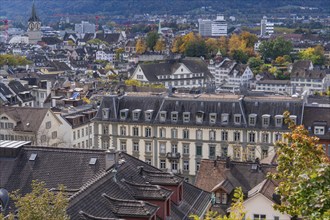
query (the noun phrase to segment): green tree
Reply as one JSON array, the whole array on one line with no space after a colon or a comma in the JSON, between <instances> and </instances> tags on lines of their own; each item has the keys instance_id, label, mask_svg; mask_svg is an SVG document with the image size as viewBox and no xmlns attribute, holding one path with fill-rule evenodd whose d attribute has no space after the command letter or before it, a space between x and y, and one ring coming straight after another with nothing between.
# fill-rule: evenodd
<instances>
[{"instance_id":1,"label":"green tree","mask_svg":"<svg viewBox=\"0 0 330 220\"><path fill-rule=\"evenodd\" d=\"M286 55L290 55L290 51L291 52L293 47L291 42L290 41L286 41L285 39L281 37L277 37L276 39L272 40L264 41L260 44L259 49L261 55L263 59L268 61L275 60L277 57Z\"/></svg>"},{"instance_id":2,"label":"green tree","mask_svg":"<svg viewBox=\"0 0 330 220\"><path fill-rule=\"evenodd\" d=\"M149 32L147 35L146 40L146 45L149 49L150 50L154 50L154 48L156 44L159 37L158 33L154 31L151 31L153 32Z\"/></svg>"},{"instance_id":3,"label":"green tree","mask_svg":"<svg viewBox=\"0 0 330 220\"><path fill-rule=\"evenodd\" d=\"M0 56L0 67L4 66L5 65L13 66L17 66L21 65L24 66L31 63L31 61L27 60L27 58L23 56L8 54L3 54L1 55Z\"/></svg>"},{"instance_id":4,"label":"green tree","mask_svg":"<svg viewBox=\"0 0 330 220\"><path fill-rule=\"evenodd\" d=\"M279 182L276 192L281 198L281 204L274 205L275 208L283 213L287 213L293 216L302 216L308 219L314 220L319 219L330 219L330 165L320 144L318 144L318 138L313 136L309 136L307 130L301 125L299 126L295 125L289 117L290 113L285 111L284 116L285 122L288 123L291 132L284 135L288 142L280 142L276 143L278 156L277 160L278 164L276 173L272 174L267 174L270 178Z\"/></svg>"},{"instance_id":5,"label":"green tree","mask_svg":"<svg viewBox=\"0 0 330 220\"><path fill-rule=\"evenodd\" d=\"M205 41L205 42L208 54L213 55L214 55L218 52L219 48L219 47L217 39L211 38L210 38Z\"/></svg>"},{"instance_id":6,"label":"green tree","mask_svg":"<svg viewBox=\"0 0 330 220\"><path fill-rule=\"evenodd\" d=\"M45 188L46 184L43 182L39 182L34 180L32 183L32 192L25 195L24 196L20 195L18 191L14 192L12 196L11 196L15 203L15 206L18 210L17 217L21 220L30 220L32 219L37 220L41 220L45 219L50 220L67 220L70 218L66 213L66 209L68 205L68 200L64 193L64 187L62 186L59 187L59 191L55 193Z\"/></svg>"},{"instance_id":7,"label":"green tree","mask_svg":"<svg viewBox=\"0 0 330 220\"><path fill-rule=\"evenodd\" d=\"M202 40L196 40L194 41L188 42L185 49L184 54L189 57L196 57L205 56L207 52L207 50L205 42Z\"/></svg>"},{"instance_id":8,"label":"green tree","mask_svg":"<svg viewBox=\"0 0 330 220\"><path fill-rule=\"evenodd\" d=\"M245 219L246 212L245 211L243 204L244 199L244 195L241 187L239 187L235 189L234 194L232 201L231 207L230 208L230 212L229 216L221 216L216 212L211 211L207 212L205 218L202 219L207 220L241 220ZM199 220L200 219L199 217L195 215L193 215L189 216L195 220Z\"/></svg>"},{"instance_id":9,"label":"green tree","mask_svg":"<svg viewBox=\"0 0 330 220\"><path fill-rule=\"evenodd\" d=\"M98 46L103 44L104 45L109 46L109 43L96 38L94 39L92 39L86 42L87 44L94 45L98 45Z\"/></svg>"},{"instance_id":10,"label":"green tree","mask_svg":"<svg viewBox=\"0 0 330 220\"><path fill-rule=\"evenodd\" d=\"M324 48L321 46L319 45L313 48L310 47L300 52L299 53L298 55L300 59L305 60L311 60L313 64L319 65L323 65L325 63Z\"/></svg>"},{"instance_id":11,"label":"green tree","mask_svg":"<svg viewBox=\"0 0 330 220\"><path fill-rule=\"evenodd\" d=\"M249 67L250 67L254 74L257 74L261 72L261 67L264 63L262 59L259 57L251 57L250 59L249 57L248 63Z\"/></svg>"},{"instance_id":12,"label":"green tree","mask_svg":"<svg viewBox=\"0 0 330 220\"><path fill-rule=\"evenodd\" d=\"M246 64L249 58L248 54L243 51L242 49L237 49L239 50L234 50L232 54L232 58L235 60L244 64Z\"/></svg>"}]
</instances>

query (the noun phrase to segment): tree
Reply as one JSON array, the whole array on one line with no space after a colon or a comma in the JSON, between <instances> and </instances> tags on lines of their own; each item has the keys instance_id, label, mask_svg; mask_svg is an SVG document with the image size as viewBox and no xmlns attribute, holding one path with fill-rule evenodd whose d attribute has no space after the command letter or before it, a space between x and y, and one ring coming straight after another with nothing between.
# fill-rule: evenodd
<instances>
[{"instance_id":1,"label":"tree","mask_svg":"<svg viewBox=\"0 0 330 220\"><path fill-rule=\"evenodd\" d=\"M286 41L285 39L281 37L277 37L276 39L272 40L264 41L260 44L259 49L261 55L263 59L268 61L273 60L274 60L279 56L290 55L290 53L292 50L292 44L290 41Z\"/></svg>"},{"instance_id":2,"label":"tree","mask_svg":"<svg viewBox=\"0 0 330 220\"><path fill-rule=\"evenodd\" d=\"M17 191L13 193L12 198L15 202L15 206L18 210L17 217L21 220L28 220L32 219L39 220L45 219L52 220L67 220L70 218L66 213L66 209L68 205L68 200L64 193L64 187L62 186L59 187L59 191L55 193L45 188L46 184L43 182L39 182L35 180L32 183L32 192L22 196Z\"/></svg>"},{"instance_id":3,"label":"tree","mask_svg":"<svg viewBox=\"0 0 330 220\"><path fill-rule=\"evenodd\" d=\"M146 50L146 45L144 41L142 41L144 40L140 38L137 40L136 47L136 53L141 54L143 54Z\"/></svg>"},{"instance_id":4,"label":"tree","mask_svg":"<svg viewBox=\"0 0 330 220\"><path fill-rule=\"evenodd\" d=\"M3 54L1 55L0 56L0 67L5 65L14 66L20 66L18 65L24 66L32 62L28 60L27 59L27 58L23 56L8 54Z\"/></svg>"},{"instance_id":5,"label":"tree","mask_svg":"<svg viewBox=\"0 0 330 220\"><path fill-rule=\"evenodd\" d=\"M162 38L159 38L156 43L156 44L154 48L154 50L160 52L164 50L165 50L165 45L166 47L165 42Z\"/></svg>"},{"instance_id":6,"label":"tree","mask_svg":"<svg viewBox=\"0 0 330 220\"><path fill-rule=\"evenodd\" d=\"M223 56L227 55L228 46L228 42L226 37L225 36L221 36L218 41L218 44L222 55L225 55Z\"/></svg>"},{"instance_id":7,"label":"tree","mask_svg":"<svg viewBox=\"0 0 330 220\"><path fill-rule=\"evenodd\" d=\"M226 216L220 216L217 212L213 212L211 211L207 212L205 218L202 219L209 220L241 220L245 219L246 212L245 212L243 204L244 199L244 195L241 187L235 189L234 194L232 201L232 203L230 209L230 213L228 217ZM199 217L195 215L193 215L189 216L195 220L199 220Z\"/></svg>"},{"instance_id":8,"label":"tree","mask_svg":"<svg viewBox=\"0 0 330 220\"><path fill-rule=\"evenodd\" d=\"M208 54L213 55L214 55L218 52L219 46L217 40L213 38L208 38L205 42Z\"/></svg>"},{"instance_id":9,"label":"tree","mask_svg":"<svg viewBox=\"0 0 330 220\"><path fill-rule=\"evenodd\" d=\"M198 57L205 56L207 51L205 43L203 40L194 40L196 41L192 41L187 44L185 49L184 54L189 57Z\"/></svg>"},{"instance_id":10,"label":"tree","mask_svg":"<svg viewBox=\"0 0 330 220\"><path fill-rule=\"evenodd\" d=\"M174 40L172 44L171 52L172 51L174 53L179 53L184 51L180 51L181 46L183 43L183 41L182 36L177 36Z\"/></svg>"},{"instance_id":11,"label":"tree","mask_svg":"<svg viewBox=\"0 0 330 220\"><path fill-rule=\"evenodd\" d=\"M321 46L319 45L313 48L310 47L302 51L300 51L298 55L300 59L305 60L311 60L313 64L319 65L323 65L325 63L324 48Z\"/></svg>"},{"instance_id":12,"label":"tree","mask_svg":"<svg viewBox=\"0 0 330 220\"><path fill-rule=\"evenodd\" d=\"M248 48L254 48L254 44L258 41L258 37L254 34L249 33L251 32L244 31L240 34L240 38L245 42L245 46Z\"/></svg>"},{"instance_id":13,"label":"tree","mask_svg":"<svg viewBox=\"0 0 330 220\"><path fill-rule=\"evenodd\" d=\"M146 44L149 49L150 50L154 50L154 48L156 44L159 37L158 33L154 31L150 32L147 35L146 40Z\"/></svg>"},{"instance_id":14,"label":"tree","mask_svg":"<svg viewBox=\"0 0 330 220\"><path fill-rule=\"evenodd\" d=\"M261 67L264 63L262 59L259 57L251 57L250 59L249 57L248 63L249 67L250 67L254 74L260 73L261 71Z\"/></svg>"},{"instance_id":15,"label":"tree","mask_svg":"<svg viewBox=\"0 0 330 220\"><path fill-rule=\"evenodd\" d=\"M299 126L295 125L289 117L290 113L285 111L284 116L285 122L288 123L291 132L284 135L288 142L280 142L276 143L278 156L277 160L278 164L276 173L272 174L268 174L268 177L280 183L279 184L275 192L281 196L281 204L274 205L275 209L293 216L302 216L307 218L305 219L330 219L330 165L326 157L321 145L318 144L318 138L313 136L309 136L307 130L301 125Z\"/></svg>"}]
</instances>

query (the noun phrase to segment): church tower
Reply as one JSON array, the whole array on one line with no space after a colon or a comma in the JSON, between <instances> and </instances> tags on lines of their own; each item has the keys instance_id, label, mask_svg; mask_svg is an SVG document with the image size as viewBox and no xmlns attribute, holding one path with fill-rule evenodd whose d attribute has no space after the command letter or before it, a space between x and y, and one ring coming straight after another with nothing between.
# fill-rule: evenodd
<instances>
[{"instance_id":1,"label":"church tower","mask_svg":"<svg viewBox=\"0 0 330 220\"><path fill-rule=\"evenodd\" d=\"M37 44L38 41L41 41L41 32L40 30L41 26L41 22L38 16L37 16L34 2L33 0L32 11L31 16L28 21L28 31L29 43L32 44Z\"/></svg>"}]
</instances>

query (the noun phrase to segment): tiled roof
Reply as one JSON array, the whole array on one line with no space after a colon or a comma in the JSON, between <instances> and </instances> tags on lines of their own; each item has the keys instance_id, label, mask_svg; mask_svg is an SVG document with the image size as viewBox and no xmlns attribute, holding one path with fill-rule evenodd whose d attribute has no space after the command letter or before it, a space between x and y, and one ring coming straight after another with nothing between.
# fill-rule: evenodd
<instances>
[{"instance_id":1,"label":"tiled roof","mask_svg":"<svg viewBox=\"0 0 330 220\"><path fill-rule=\"evenodd\" d=\"M35 100L34 99L34 97L30 94L30 90L26 89L19 81L13 80L9 82L8 85L24 102L29 101ZM23 93L26 93L26 95L23 95Z\"/></svg>"}]
</instances>

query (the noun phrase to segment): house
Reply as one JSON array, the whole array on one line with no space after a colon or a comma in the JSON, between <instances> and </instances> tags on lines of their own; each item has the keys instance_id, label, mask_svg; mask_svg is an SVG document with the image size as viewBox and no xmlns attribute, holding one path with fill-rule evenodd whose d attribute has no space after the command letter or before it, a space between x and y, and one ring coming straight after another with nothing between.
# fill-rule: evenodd
<instances>
[{"instance_id":1,"label":"house","mask_svg":"<svg viewBox=\"0 0 330 220\"><path fill-rule=\"evenodd\" d=\"M11 80L7 85L7 87L17 95L18 96L16 96L20 104L18 105L23 106L28 106L33 107L35 98L36 97L32 96L31 90L28 89L24 87L20 81L15 80Z\"/></svg>"},{"instance_id":2,"label":"house","mask_svg":"<svg viewBox=\"0 0 330 220\"><path fill-rule=\"evenodd\" d=\"M227 58L220 62L214 62L212 59L208 67L210 71L214 78L215 86L222 90L229 91L239 90L242 86L249 87L250 87L250 81L253 77L253 74L250 68L246 65L238 63L235 61L230 60Z\"/></svg>"},{"instance_id":3,"label":"house","mask_svg":"<svg viewBox=\"0 0 330 220\"><path fill-rule=\"evenodd\" d=\"M121 150L161 169L181 174L188 181L194 182L194 178L199 169L201 159L231 156L235 161L253 161L257 158L264 159L274 150L274 141L283 140L283 134L289 130L283 120L283 114L286 110L290 111L292 120L301 125L303 104L303 99L281 96L253 95L242 97L238 95L230 94L213 95L209 94L193 95L188 94L169 96L160 94L136 93L131 93L120 96L104 96L98 111L94 119L95 144L95 148Z\"/></svg>"},{"instance_id":4,"label":"house","mask_svg":"<svg viewBox=\"0 0 330 220\"><path fill-rule=\"evenodd\" d=\"M246 218L255 219L278 219L289 220L290 216L282 214L279 212L273 209L272 205L279 202L278 197L273 193L276 186L274 182L266 179L267 172L275 172L276 164L272 163L268 164L258 160L251 162L240 162L232 161L229 157L225 159L208 160L206 159L201 161L200 169L196 177L196 186L201 188L206 191L212 192L214 200L211 209L212 211L216 211L221 214L227 214L230 210L230 206L232 202L233 194L236 187L241 187L245 196L243 204L246 212Z\"/></svg>"},{"instance_id":5,"label":"house","mask_svg":"<svg viewBox=\"0 0 330 220\"><path fill-rule=\"evenodd\" d=\"M0 98L3 105L14 106L19 106L19 100L16 94L9 88L3 83L0 83Z\"/></svg>"},{"instance_id":6,"label":"house","mask_svg":"<svg viewBox=\"0 0 330 220\"><path fill-rule=\"evenodd\" d=\"M126 53L135 54L136 52L136 41L134 40L128 40L125 45L125 51Z\"/></svg>"},{"instance_id":7,"label":"house","mask_svg":"<svg viewBox=\"0 0 330 220\"><path fill-rule=\"evenodd\" d=\"M0 109L0 127L1 129L0 140L7 140L30 141L35 145L52 146L57 146L64 142L62 138L64 131L59 129L62 123L50 109L44 108L18 107L10 107L2 106Z\"/></svg>"},{"instance_id":8,"label":"house","mask_svg":"<svg viewBox=\"0 0 330 220\"><path fill-rule=\"evenodd\" d=\"M20 188L21 193L25 194L31 191L31 181L37 179L45 182L48 188L57 191L59 184L64 184L69 201L67 212L71 219L109 219L154 220L177 219L188 220L190 214L194 213L198 216L203 216L210 204L211 194L183 181L181 177L160 170L123 152L112 152L103 150L89 149L55 148L28 146L16 142L11 144L0 142L0 169L6 171L0 173L0 186L11 192ZM10 201L7 211L15 212L13 201Z\"/></svg>"},{"instance_id":9,"label":"house","mask_svg":"<svg viewBox=\"0 0 330 220\"><path fill-rule=\"evenodd\" d=\"M254 88L258 91L262 91L279 93L284 94L292 94L292 89L291 85L290 80L261 80L256 82L256 87Z\"/></svg>"},{"instance_id":10,"label":"house","mask_svg":"<svg viewBox=\"0 0 330 220\"><path fill-rule=\"evenodd\" d=\"M98 50L96 53L96 60L103 60L108 61L112 63L116 60L116 53L114 51L108 50Z\"/></svg>"},{"instance_id":11,"label":"house","mask_svg":"<svg viewBox=\"0 0 330 220\"><path fill-rule=\"evenodd\" d=\"M139 64L136 68L131 78L139 81L143 83L147 83L162 84L167 88L185 88L190 89L196 87L205 87L207 83L211 82L212 76L207 68L207 66L203 60L198 58L186 58L176 61L168 61L151 63L147 63Z\"/></svg>"},{"instance_id":12,"label":"house","mask_svg":"<svg viewBox=\"0 0 330 220\"><path fill-rule=\"evenodd\" d=\"M314 92L325 92L328 87L329 70L323 70L315 68L314 67L311 61L307 60L302 60L294 63L289 68L291 84L294 90L301 92L306 91L311 94Z\"/></svg>"}]
</instances>

